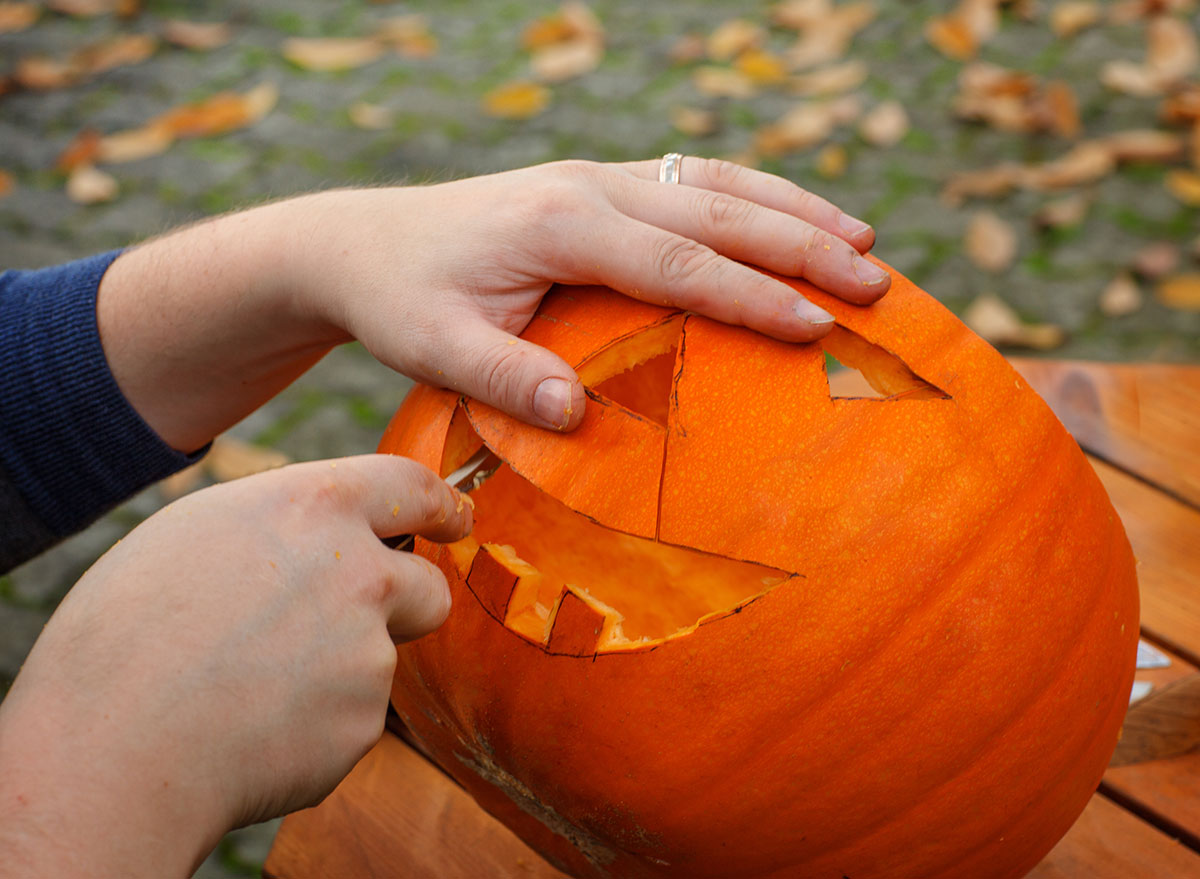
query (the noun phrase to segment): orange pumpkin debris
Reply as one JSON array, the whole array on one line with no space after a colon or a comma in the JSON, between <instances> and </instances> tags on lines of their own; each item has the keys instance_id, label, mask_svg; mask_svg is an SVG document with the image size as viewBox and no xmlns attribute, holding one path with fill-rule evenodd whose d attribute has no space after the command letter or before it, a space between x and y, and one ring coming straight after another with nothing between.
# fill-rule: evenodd
<instances>
[{"instance_id":1,"label":"orange pumpkin debris","mask_svg":"<svg viewBox=\"0 0 1200 879\"><path fill-rule=\"evenodd\" d=\"M1115 746L1132 679L1139 620L1134 561L1121 525L1087 459L1045 405L996 352L925 293L894 272L891 293L871 309L851 306L800 282L789 282L836 317L838 328L822 343L795 345L595 289L554 290L525 334L575 365L590 393L583 428L569 435L534 430L452 392L418 388L399 410L380 447L449 474L485 442L505 464L475 490L475 534L445 548L418 538L415 549L441 567L451 585L455 609L438 632L400 648L392 700L420 743L487 808L561 869L575 876L782 877L821 876L1016 879L1033 867L1071 825L1089 799ZM830 394L825 352L861 370L881 396L849 399Z\"/></svg>"}]
</instances>

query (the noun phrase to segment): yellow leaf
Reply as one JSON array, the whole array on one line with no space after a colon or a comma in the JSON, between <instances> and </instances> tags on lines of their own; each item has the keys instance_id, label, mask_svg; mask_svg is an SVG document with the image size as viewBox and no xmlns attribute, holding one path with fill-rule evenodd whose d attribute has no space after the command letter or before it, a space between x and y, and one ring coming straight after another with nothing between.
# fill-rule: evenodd
<instances>
[{"instance_id":1,"label":"yellow leaf","mask_svg":"<svg viewBox=\"0 0 1200 879\"><path fill-rule=\"evenodd\" d=\"M69 198L76 203L86 205L112 201L117 196L119 189L116 179L109 174L90 165L80 165L73 170L67 180L66 189Z\"/></svg>"},{"instance_id":2,"label":"yellow leaf","mask_svg":"<svg viewBox=\"0 0 1200 879\"><path fill-rule=\"evenodd\" d=\"M488 92L483 99L483 109L487 115L499 118L514 119L525 119L538 115L546 109L550 100L550 92L546 87L536 83L525 81L515 81L500 86Z\"/></svg>"},{"instance_id":3,"label":"yellow leaf","mask_svg":"<svg viewBox=\"0 0 1200 879\"><path fill-rule=\"evenodd\" d=\"M848 166L848 156L845 147L835 144L824 147L818 154L816 158L816 169L818 174L828 179L833 179L843 176Z\"/></svg>"},{"instance_id":4,"label":"yellow leaf","mask_svg":"<svg viewBox=\"0 0 1200 879\"><path fill-rule=\"evenodd\" d=\"M1185 273L1164 280L1157 286L1156 297L1160 303L1174 309L1190 311L1200 311L1200 273Z\"/></svg>"},{"instance_id":5,"label":"yellow leaf","mask_svg":"<svg viewBox=\"0 0 1200 879\"><path fill-rule=\"evenodd\" d=\"M0 4L0 33L12 33L26 30L36 22L40 14L40 8L37 4L30 2L5 2Z\"/></svg>"},{"instance_id":6,"label":"yellow leaf","mask_svg":"<svg viewBox=\"0 0 1200 879\"><path fill-rule=\"evenodd\" d=\"M960 19L950 16L930 20L926 27L925 33L928 40L936 49L946 56L956 60L966 60L974 56L979 46L979 41Z\"/></svg>"},{"instance_id":7,"label":"yellow leaf","mask_svg":"<svg viewBox=\"0 0 1200 879\"><path fill-rule=\"evenodd\" d=\"M1200 205L1200 173L1190 170L1176 169L1171 171L1166 175L1164 183L1169 192L1186 205L1195 207Z\"/></svg>"},{"instance_id":8,"label":"yellow leaf","mask_svg":"<svg viewBox=\"0 0 1200 879\"><path fill-rule=\"evenodd\" d=\"M755 83L765 85L772 85L785 81L787 74L787 68L783 60L779 56L758 48L751 48L741 53L737 56L734 67Z\"/></svg>"},{"instance_id":9,"label":"yellow leaf","mask_svg":"<svg viewBox=\"0 0 1200 879\"><path fill-rule=\"evenodd\" d=\"M383 21L377 31L377 36L404 57L415 58L426 58L435 55L439 46L437 38L430 32L427 19L424 15L414 14L394 17Z\"/></svg>"},{"instance_id":10,"label":"yellow leaf","mask_svg":"<svg viewBox=\"0 0 1200 879\"><path fill-rule=\"evenodd\" d=\"M284 57L292 63L306 70L325 72L348 70L364 66L375 61L383 54L384 44L380 39L372 37L358 38L290 38L284 42L282 50Z\"/></svg>"},{"instance_id":11,"label":"yellow leaf","mask_svg":"<svg viewBox=\"0 0 1200 879\"><path fill-rule=\"evenodd\" d=\"M164 40L173 45L196 51L209 51L225 45L233 38L232 28L225 22L198 22L172 18L164 23L162 33Z\"/></svg>"}]
</instances>

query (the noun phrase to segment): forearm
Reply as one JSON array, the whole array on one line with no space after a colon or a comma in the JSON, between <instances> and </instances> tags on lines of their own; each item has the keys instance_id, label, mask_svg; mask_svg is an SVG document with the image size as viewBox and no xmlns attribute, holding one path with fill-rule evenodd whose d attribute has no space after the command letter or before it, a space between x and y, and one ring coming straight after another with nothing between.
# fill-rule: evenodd
<instances>
[{"instance_id":1,"label":"forearm","mask_svg":"<svg viewBox=\"0 0 1200 879\"><path fill-rule=\"evenodd\" d=\"M194 451L265 402L347 337L311 308L301 290L311 281L312 265L322 244L318 234L327 196L317 195L271 204L188 227L128 251L111 265L100 286L96 313L102 344L115 379L130 403L167 443L181 451Z\"/></svg>"}]
</instances>

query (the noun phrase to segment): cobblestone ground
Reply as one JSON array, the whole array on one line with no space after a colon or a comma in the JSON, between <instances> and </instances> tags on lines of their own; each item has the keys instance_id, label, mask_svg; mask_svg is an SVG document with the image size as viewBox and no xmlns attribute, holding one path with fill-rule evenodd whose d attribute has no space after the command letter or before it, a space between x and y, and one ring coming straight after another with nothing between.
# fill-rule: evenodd
<instances>
[{"instance_id":1,"label":"cobblestone ground","mask_svg":"<svg viewBox=\"0 0 1200 879\"><path fill-rule=\"evenodd\" d=\"M0 73L18 56L41 50L57 56L112 33L155 29L167 16L230 21L236 34L230 45L205 54L165 48L139 66L116 69L72 89L10 95L0 100L0 166L16 177L15 192L0 200L0 267L37 267L135 241L181 223L273 197L330 186L444 179L567 157L625 161L676 150L704 156L744 151L756 128L775 119L796 100L776 91L738 100L702 97L688 68L671 63L669 51L683 32L705 33L735 15L765 20L766 5L735 2L680 3L599 1L591 4L608 31L608 51L599 71L555 87L551 109L534 119L504 122L481 114L479 99L489 88L523 73L529 61L519 48L522 28L552 5L508 0L411 4L324 3L313 0L221 3L152 2L134 22L46 15L32 30L0 37ZM937 196L949 173L1009 160L1038 161L1064 152L1065 143L956 123L948 110L961 64L933 52L921 33L927 16L944 12L946 3L879 0L879 16L856 39L851 54L871 64L863 92L868 102L897 98L912 117L913 129L895 149L870 148L849 129L835 136L847 149L848 171L835 181L819 177L813 150L765 162L763 167L821 192L879 228L877 253L957 310L983 291L997 291L1027 318L1061 324L1070 336L1056 356L1114 359L1193 359L1200 355L1200 314L1170 311L1152 301L1127 318L1104 318L1096 305L1101 288L1147 241L1168 240L1182 245L1196 236L1198 213L1166 194L1161 167L1131 165L1093 185L1094 205L1085 224L1069 232L1038 233L1027 218L1046 197L1023 192L993 207L1020 229L1020 258L1007 275L992 277L973 267L961 250L963 227L971 207L948 208ZM352 345L337 351L232 433L300 460L370 451L409 385ZM56 155L84 125L108 132L138 126L157 112L229 88L243 90L265 80L280 85L278 108L253 128L222 137L182 142L163 155L113 167L122 195L110 204L84 207L71 203L53 166ZM1117 58L1141 59L1145 37L1139 24L1093 28L1068 43L1054 40L1047 27L1008 19L982 55L992 62L1071 82L1079 97L1084 128L1107 131L1156 125L1156 102L1107 94L1096 78L1101 62ZM163 503L160 491L152 488L58 548L0 579L0 693L6 690L50 613L73 582L101 552ZM425 12L441 48L427 60L388 57L356 71L334 74L307 72L284 61L278 49L285 36L364 35L380 18L408 12ZM205 878L255 874L277 827L274 823L231 834L200 871ZM677 104L714 109L722 123L712 135L687 138L667 121ZM383 131L364 131L350 124L346 108L361 99L393 109L394 121Z\"/></svg>"}]
</instances>

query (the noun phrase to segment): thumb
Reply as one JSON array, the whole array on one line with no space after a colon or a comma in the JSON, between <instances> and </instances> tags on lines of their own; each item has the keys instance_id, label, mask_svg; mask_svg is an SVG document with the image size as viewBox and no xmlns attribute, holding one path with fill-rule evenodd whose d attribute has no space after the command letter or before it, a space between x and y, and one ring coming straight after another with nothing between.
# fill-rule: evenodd
<instances>
[{"instance_id":1,"label":"thumb","mask_svg":"<svg viewBox=\"0 0 1200 879\"><path fill-rule=\"evenodd\" d=\"M479 323L463 328L443 354L445 368L435 381L451 387L533 425L563 431L574 430L582 422L586 401L582 383L569 365L549 350L516 337L490 324Z\"/></svg>"}]
</instances>

